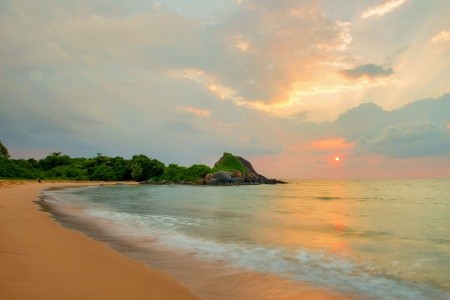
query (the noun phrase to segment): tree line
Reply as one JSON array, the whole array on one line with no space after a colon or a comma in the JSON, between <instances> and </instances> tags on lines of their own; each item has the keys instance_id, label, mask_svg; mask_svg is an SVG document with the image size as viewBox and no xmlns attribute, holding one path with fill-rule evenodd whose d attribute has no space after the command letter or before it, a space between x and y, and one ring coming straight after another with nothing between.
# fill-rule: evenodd
<instances>
[{"instance_id":1,"label":"tree line","mask_svg":"<svg viewBox=\"0 0 450 300\"><path fill-rule=\"evenodd\" d=\"M8 150L0 141L0 178L7 179L48 179L71 180L126 181L132 180L137 181L155 180L158 181L164 180L178 182L184 181L189 182L195 182L211 171L210 167L200 164L196 164L189 167L180 166L176 164L170 164L166 166L164 163L156 159L150 158L143 154L135 155L129 160L119 156L113 157L106 156L97 152L97 156L92 158L73 158L60 152L55 152L42 159L38 160L33 158L27 159L11 159Z\"/></svg>"}]
</instances>

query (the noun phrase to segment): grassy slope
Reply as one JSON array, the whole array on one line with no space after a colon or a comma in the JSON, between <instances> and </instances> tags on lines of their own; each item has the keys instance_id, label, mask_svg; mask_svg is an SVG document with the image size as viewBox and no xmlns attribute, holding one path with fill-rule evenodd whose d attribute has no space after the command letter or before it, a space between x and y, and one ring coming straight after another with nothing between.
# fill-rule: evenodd
<instances>
[{"instance_id":1,"label":"grassy slope","mask_svg":"<svg viewBox=\"0 0 450 300\"><path fill-rule=\"evenodd\" d=\"M232 172L237 170L241 172L244 175L248 173L248 170L242 162L236 157L230 153L224 153L223 157L215 164L213 168L213 172L220 171L225 171Z\"/></svg>"}]
</instances>

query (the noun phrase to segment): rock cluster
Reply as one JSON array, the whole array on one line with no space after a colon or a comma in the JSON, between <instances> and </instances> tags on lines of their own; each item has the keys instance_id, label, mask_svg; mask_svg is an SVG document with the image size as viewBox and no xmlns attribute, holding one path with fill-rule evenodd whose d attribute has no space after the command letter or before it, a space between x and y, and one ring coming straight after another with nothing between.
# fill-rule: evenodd
<instances>
[{"instance_id":1,"label":"rock cluster","mask_svg":"<svg viewBox=\"0 0 450 300\"><path fill-rule=\"evenodd\" d=\"M238 170L232 172L224 171L219 171L212 173L208 173L204 178L204 184L211 185L251 185L268 184L287 183L282 181L274 179L269 179L262 175L257 173L249 161L241 157L237 156L235 157L244 165L247 170L248 171L244 174ZM222 161L224 157L223 157L214 165L218 165Z\"/></svg>"}]
</instances>

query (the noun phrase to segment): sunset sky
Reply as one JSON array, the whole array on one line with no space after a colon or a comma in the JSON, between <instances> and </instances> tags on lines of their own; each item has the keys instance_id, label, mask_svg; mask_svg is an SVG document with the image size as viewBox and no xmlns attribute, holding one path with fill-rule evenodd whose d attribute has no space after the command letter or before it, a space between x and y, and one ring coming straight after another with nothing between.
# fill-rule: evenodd
<instances>
[{"instance_id":1,"label":"sunset sky","mask_svg":"<svg viewBox=\"0 0 450 300\"><path fill-rule=\"evenodd\" d=\"M450 0L392 0L221 0L51 1L0 1L0 138L14 157L42 157L56 151L75 156L118 155L126 157L142 153L167 163L190 165L194 163L212 164L226 151L242 156L253 162L257 171L270 177L289 178L382 178L405 177L450 177Z\"/></svg>"}]
</instances>

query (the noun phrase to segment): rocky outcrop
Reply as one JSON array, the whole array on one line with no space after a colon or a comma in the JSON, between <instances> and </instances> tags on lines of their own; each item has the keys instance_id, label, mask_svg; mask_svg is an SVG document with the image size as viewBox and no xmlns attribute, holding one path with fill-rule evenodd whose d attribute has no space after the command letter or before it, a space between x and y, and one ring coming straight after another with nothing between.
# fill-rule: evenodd
<instances>
[{"instance_id":1,"label":"rocky outcrop","mask_svg":"<svg viewBox=\"0 0 450 300\"><path fill-rule=\"evenodd\" d=\"M241 157L233 155L229 153L225 153L216 163L212 170L207 167L205 171L195 177L181 180L176 179L168 180L160 178L151 179L140 183L140 184L161 185L170 185L174 184L187 185L251 185L268 184L287 183L274 179L269 179L257 172L249 161ZM203 176L209 169L210 172Z\"/></svg>"},{"instance_id":2,"label":"rocky outcrop","mask_svg":"<svg viewBox=\"0 0 450 300\"><path fill-rule=\"evenodd\" d=\"M219 170L215 172L207 174L204 178L204 184L211 185L249 185L268 184L287 183L282 181L274 179L270 179L256 172L256 171L249 161L241 157L232 155L228 153L225 153L214 166L214 169L223 167L229 170ZM236 168L236 171L231 169Z\"/></svg>"}]
</instances>

